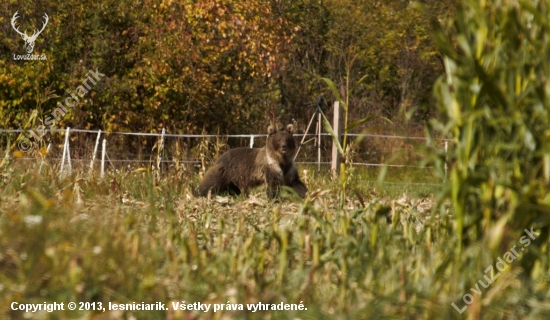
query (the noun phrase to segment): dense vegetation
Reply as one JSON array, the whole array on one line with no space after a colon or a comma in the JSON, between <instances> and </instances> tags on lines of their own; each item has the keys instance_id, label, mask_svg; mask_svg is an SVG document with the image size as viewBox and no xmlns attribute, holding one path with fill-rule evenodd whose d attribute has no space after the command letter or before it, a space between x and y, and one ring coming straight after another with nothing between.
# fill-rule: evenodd
<instances>
[{"instance_id":1,"label":"dense vegetation","mask_svg":"<svg viewBox=\"0 0 550 320\"><path fill-rule=\"evenodd\" d=\"M264 0L234 1L109 0L84 4L78 1L51 2L17 1L0 1L0 11L7 13L0 19L0 52L7 58L0 61L0 126L4 128L36 128L69 90L80 85L89 69L98 70L106 75L58 126L63 127L102 129L109 131L156 131L162 126L172 133L218 133L264 132L269 122L286 124L295 118L303 131L313 109L302 105L320 95L332 98L318 77L327 77L342 85L347 75L352 82L367 74L368 79L354 97L352 118L373 114L395 117L414 108L420 122L433 112L434 104L430 98L434 79L443 72L441 55L436 51L430 36L430 18L446 18L452 10L452 2L426 1L424 7L409 5L409 1L312 1ZM50 16L49 24L36 40L34 54L46 54L46 61L14 61L12 55L24 53L23 42L10 24L11 17L17 10L20 14L16 25L29 33L42 25L44 13ZM34 109L38 111L37 117L27 124Z\"/></svg>"},{"instance_id":2,"label":"dense vegetation","mask_svg":"<svg viewBox=\"0 0 550 320\"><path fill-rule=\"evenodd\" d=\"M436 192L436 187L427 189L405 184L390 192L384 187L360 183L369 176L359 170L353 179L357 191L349 196L343 209L339 209L338 186L329 176L309 174L304 177L312 193L303 203L293 198L286 198L281 202L267 201L262 188L255 191L250 198L236 197L193 198L189 189L197 183L197 177L178 172L159 180L145 170L112 172L106 181L80 174L70 179L58 180L58 165L44 167L42 174L23 173L30 168L14 166L3 173L0 188L0 284L0 317L18 319L24 314L9 309L10 303L76 302L150 303L161 302L171 307L172 302L219 304L244 304L245 310L209 312L158 311L128 312L71 311L33 314L38 318L90 317L96 319L222 319L297 319L342 318L361 319L384 318L459 318L469 313L459 314L450 303L463 307L462 296L493 262L490 252L483 245L472 246L461 256L454 256L454 217L448 203L443 205L441 214L431 215L435 202L432 196L422 195ZM532 291L544 295L543 287L517 281L517 269L513 270L474 298L477 305L489 298L491 318L516 317L548 311L542 302L533 301ZM246 311L246 304L304 303L306 311ZM419 181L423 172L404 171L397 181ZM470 266L457 273L454 266L463 264Z\"/></svg>"}]
</instances>

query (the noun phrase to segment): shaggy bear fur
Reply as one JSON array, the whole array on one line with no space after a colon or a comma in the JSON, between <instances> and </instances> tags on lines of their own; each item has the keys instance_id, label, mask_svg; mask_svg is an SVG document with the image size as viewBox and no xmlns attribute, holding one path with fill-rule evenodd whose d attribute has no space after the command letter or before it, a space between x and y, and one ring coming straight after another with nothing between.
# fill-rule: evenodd
<instances>
[{"instance_id":1,"label":"shaggy bear fur","mask_svg":"<svg viewBox=\"0 0 550 320\"><path fill-rule=\"evenodd\" d=\"M247 195L248 189L267 183L267 197L272 198L277 196L282 186L288 186L294 189L300 197L305 198L307 188L300 180L294 158L296 151L296 145L292 135L293 125L288 125L285 131L276 131L271 125L268 129L268 135L266 146L262 148L234 148L224 153L206 173L198 188L199 196L206 196L210 190L213 194L226 191L238 194L243 192Z\"/></svg>"}]
</instances>

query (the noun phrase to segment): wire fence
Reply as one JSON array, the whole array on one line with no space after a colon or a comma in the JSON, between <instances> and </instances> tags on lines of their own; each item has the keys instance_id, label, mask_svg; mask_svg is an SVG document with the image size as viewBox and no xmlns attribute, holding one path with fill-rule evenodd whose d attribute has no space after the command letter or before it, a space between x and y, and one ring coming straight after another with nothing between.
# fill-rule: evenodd
<instances>
[{"instance_id":1,"label":"wire fence","mask_svg":"<svg viewBox=\"0 0 550 320\"><path fill-rule=\"evenodd\" d=\"M71 170L75 168L93 170L100 169L102 176L106 168L114 170L124 167L132 169L150 166L164 172L174 167L185 166L198 168L209 165L220 155L228 149L239 147L262 147L268 134L233 134L225 135L203 134L176 134L163 132L159 133L127 132L106 132L99 130L73 129L49 129L42 132L17 129L9 130L0 130L0 142L5 149L0 151L7 157L11 157L16 161L31 161L41 158L53 163L61 163L62 170ZM378 168L386 166L390 168L405 168L419 170L430 170L430 167L415 165L423 158L414 147L425 141L426 137L413 137L378 134L348 134L351 143L356 151L351 154L351 162L353 166ZM332 136L322 132L320 142L315 139L317 134L305 134L309 138L314 140L301 146L295 162L305 165L318 165L329 171L331 162ZM304 134L298 133L294 133L297 142L301 140ZM442 139L441 143L447 148L449 140ZM320 147L321 159L316 158ZM11 154L6 148L11 145Z\"/></svg>"}]
</instances>

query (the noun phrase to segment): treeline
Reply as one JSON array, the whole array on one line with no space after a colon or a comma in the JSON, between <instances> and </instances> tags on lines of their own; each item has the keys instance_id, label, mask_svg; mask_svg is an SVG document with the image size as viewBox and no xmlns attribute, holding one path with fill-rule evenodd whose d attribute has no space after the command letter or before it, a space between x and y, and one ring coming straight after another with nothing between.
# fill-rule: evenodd
<instances>
[{"instance_id":1,"label":"treeline","mask_svg":"<svg viewBox=\"0 0 550 320\"><path fill-rule=\"evenodd\" d=\"M72 91L82 84L89 70L98 70L105 75L65 117L56 123L56 127L99 128L111 131L155 131L164 126L171 133L214 133L263 132L270 122L285 123L296 120L301 126L306 124L314 109L302 105L320 95L333 99L320 77L327 77L343 88L346 81L353 83L365 75L366 79L354 93L351 102L351 120L373 114L400 120L409 112L417 124L431 116L435 104L432 98L433 82L443 71L442 59L432 42L431 20L448 18L454 10L454 1L427 0L412 4L403 0L371 1L311 0L189 1L129 0L42 2L24 0L16 2L0 1L0 10L5 13L0 19L0 128L35 128L45 122L45 117ZM25 54L24 42L12 27L11 20L16 11L20 14L14 24L29 35L44 24L44 13L49 16L48 24L36 40L33 54L46 56L47 60L14 60L15 56ZM30 117L35 109L38 117Z\"/></svg>"}]
</instances>

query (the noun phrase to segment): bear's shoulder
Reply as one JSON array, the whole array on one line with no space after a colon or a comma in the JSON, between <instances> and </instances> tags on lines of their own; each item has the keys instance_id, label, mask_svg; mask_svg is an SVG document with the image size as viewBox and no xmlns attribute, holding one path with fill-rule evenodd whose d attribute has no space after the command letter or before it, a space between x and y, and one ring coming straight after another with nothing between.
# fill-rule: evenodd
<instances>
[{"instance_id":1,"label":"bear's shoulder","mask_svg":"<svg viewBox=\"0 0 550 320\"><path fill-rule=\"evenodd\" d=\"M254 161L256 156L260 149L256 148L239 147L237 148L230 149L224 153L218 158L217 162L220 163L230 162L237 161L246 161L244 162Z\"/></svg>"}]
</instances>

